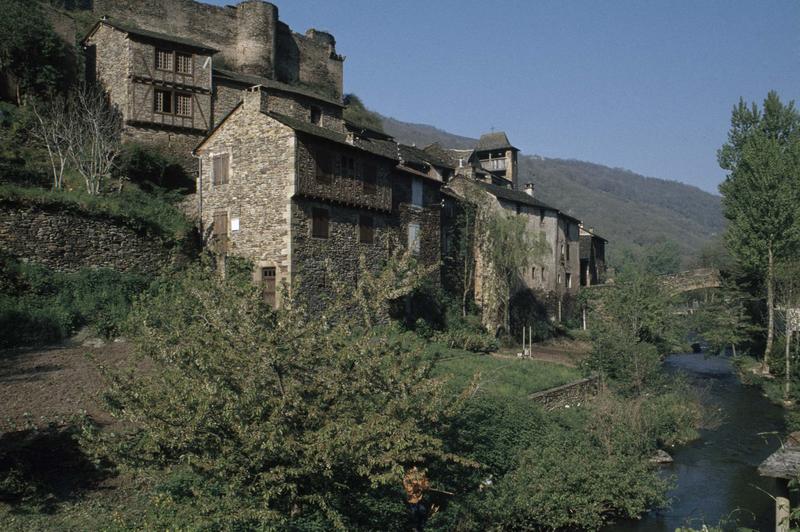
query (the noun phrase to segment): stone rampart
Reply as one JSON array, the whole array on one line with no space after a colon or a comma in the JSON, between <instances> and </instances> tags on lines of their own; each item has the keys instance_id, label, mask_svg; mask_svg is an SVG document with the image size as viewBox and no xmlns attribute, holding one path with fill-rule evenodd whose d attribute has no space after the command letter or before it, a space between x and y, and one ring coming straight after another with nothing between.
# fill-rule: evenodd
<instances>
[{"instance_id":1,"label":"stone rampart","mask_svg":"<svg viewBox=\"0 0 800 532\"><path fill-rule=\"evenodd\" d=\"M120 271L155 273L179 259L181 251L164 240L149 234L144 234L102 215L89 215L53 207L29 205L0 201L0 250L17 258L41 264L58 271L74 271L84 268L108 268Z\"/></svg>"},{"instance_id":2,"label":"stone rampart","mask_svg":"<svg viewBox=\"0 0 800 532\"><path fill-rule=\"evenodd\" d=\"M588 398L597 394L599 382L599 376L593 376L560 386L541 391L530 395L529 398L540 405L546 410L551 410L584 401Z\"/></svg>"}]
</instances>

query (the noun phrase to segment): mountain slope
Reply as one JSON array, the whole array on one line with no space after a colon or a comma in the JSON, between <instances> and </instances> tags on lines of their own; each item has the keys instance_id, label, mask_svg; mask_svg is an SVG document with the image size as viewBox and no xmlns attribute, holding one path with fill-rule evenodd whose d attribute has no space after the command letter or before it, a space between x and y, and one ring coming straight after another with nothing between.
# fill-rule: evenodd
<instances>
[{"instance_id":1,"label":"mountain slope","mask_svg":"<svg viewBox=\"0 0 800 532\"><path fill-rule=\"evenodd\" d=\"M679 182L646 177L627 170L576 160L545 158L520 154L519 163L520 183L532 181L536 184L536 195L544 201L580 219L610 241L609 247L612 258L626 247L637 248L670 239L679 245L684 263L688 263L709 241L724 230L725 222L721 212L720 197ZM401 142L422 147L437 141L444 147L463 148L473 147L477 140L452 134L428 125L407 123L391 118L383 118L384 130Z\"/></svg>"}]
</instances>

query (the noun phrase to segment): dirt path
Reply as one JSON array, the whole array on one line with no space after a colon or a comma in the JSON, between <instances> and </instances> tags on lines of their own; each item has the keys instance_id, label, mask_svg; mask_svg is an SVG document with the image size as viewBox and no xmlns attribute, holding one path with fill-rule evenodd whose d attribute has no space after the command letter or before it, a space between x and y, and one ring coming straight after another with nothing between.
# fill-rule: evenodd
<instances>
[{"instance_id":1,"label":"dirt path","mask_svg":"<svg viewBox=\"0 0 800 532\"><path fill-rule=\"evenodd\" d=\"M0 432L21 428L25 425L45 426L51 422L62 423L75 414L85 411L96 421L105 424L113 421L101 406L100 395L105 388L105 383L96 365L101 364L112 367L126 365L130 355L130 344L111 342L98 347L89 347L81 345L54 346L34 349L17 349L0 351Z\"/></svg>"},{"instance_id":2,"label":"dirt path","mask_svg":"<svg viewBox=\"0 0 800 532\"><path fill-rule=\"evenodd\" d=\"M571 367L576 367L588 354L591 348L588 342L573 340L559 339L540 343L533 343L532 359L545 361L560 364ZM517 358L517 353L522 351L521 347L515 348L503 348L493 355L500 358Z\"/></svg>"}]
</instances>

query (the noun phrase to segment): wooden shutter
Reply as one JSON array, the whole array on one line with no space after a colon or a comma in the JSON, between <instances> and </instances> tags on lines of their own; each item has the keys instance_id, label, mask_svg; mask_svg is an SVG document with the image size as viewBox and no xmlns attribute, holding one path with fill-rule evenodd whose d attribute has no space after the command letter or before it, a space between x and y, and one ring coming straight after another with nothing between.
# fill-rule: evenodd
<instances>
[{"instance_id":1,"label":"wooden shutter","mask_svg":"<svg viewBox=\"0 0 800 532\"><path fill-rule=\"evenodd\" d=\"M312 236L318 238L329 238L329 214L327 209L319 208L312 208Z\"/></svg>"},{"instance_id":2,"label":"wooden shutter","mask_svg":"<svg viewBox=\"0 0 800 532\"><path fill-rule=\"evenodd\" d=\"M227 236L228 228L228 216L227 212L216 212L214 215L213 232L214 236Z\"/></svg>"},{"instance_id":3,"label":"wooden shutter","mask_svg":"<svg viewBox=\"0 0 800 532\"><path fill-rule=\"evenodd\" d=\"M421 178L415 176L412 180L412 205L420 207L424 206L423 205L423 186Z\"/></svg>"},{"instance_id":4,"label":"wooden shutter","mask_svg":"<svg viewBox=\"0 0 800 532\"><path fill-rule=\"evenodd\" d=\"M228 184L229 165L230 166L229 162L230 158L228 153L214 156L213 158L212 179L213 184L215 185Z\"/></svg>"},{"instance_id":5,"label":"wooden shutter","mask_svg":"<svg viewBox=\"0 0 800 532\"><path fill-rule=\"evenodd\" d=\"M276 305L276 267L266 267L262 269L262 275L263 293L265 302L274 308Z\"/></svg>"},{"instance_id":6,"label":"wooden shutter","mask_svg":"<svg viewBox=\"0 0 800 532\"><path fill-rule=\"evenodd\" d=\"M372 216L361 215L359 219L359 242L366 244L372 244L374 241L374 220Z\"/></svg>"}]
</instances>

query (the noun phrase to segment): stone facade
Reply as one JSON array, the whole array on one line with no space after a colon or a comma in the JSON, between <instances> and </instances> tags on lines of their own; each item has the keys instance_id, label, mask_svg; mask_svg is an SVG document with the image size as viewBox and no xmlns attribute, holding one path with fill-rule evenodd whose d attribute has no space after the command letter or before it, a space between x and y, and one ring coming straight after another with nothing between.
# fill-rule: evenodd
<instances>
[{"instance_id":1,"label":"stone facade","mask_svg":"<svg viewBox=\"0 0 800 532\"><path fill-rule=\"evenodd\" d=\"M532 394L528 397L533 401L549 411L568 406L574 406L591 398L597 394L600 383L598 376L593 376L560 386Z\"/></svg>"},{"instance_id":2,"label":"stone facade","mask_svg":"<svg viewBox=\"0 0 800 532\"><path fill-rule=\"evenodd\" d=\"M74 271L84 268L103 268L144 273L156 273L182 257L180 251L158 238L138 232L123 224L105 216L90 216L83 212L71 212L59 206L51 207L0 202L0 247L5 252L60 271Z\"/></svg>"},{"instance_id":3,"label":"stone facade","mask_svg":"<svg viewBox=\"0 0 800 532\"><path fill-rule=\"evenodd\" d=\"M98 19L105 16L149 30L201 42L219 51L218 64L240 72L262 76L279 81L314 86L333 97L341 97L343 80L343 58L337 54L333 35L311 29L302 35L291 31L280 19L276 5L258 0L247 0L232 6L220 7L189 0L94 0L92 10Z\"/></svg>"}]
</instances>

